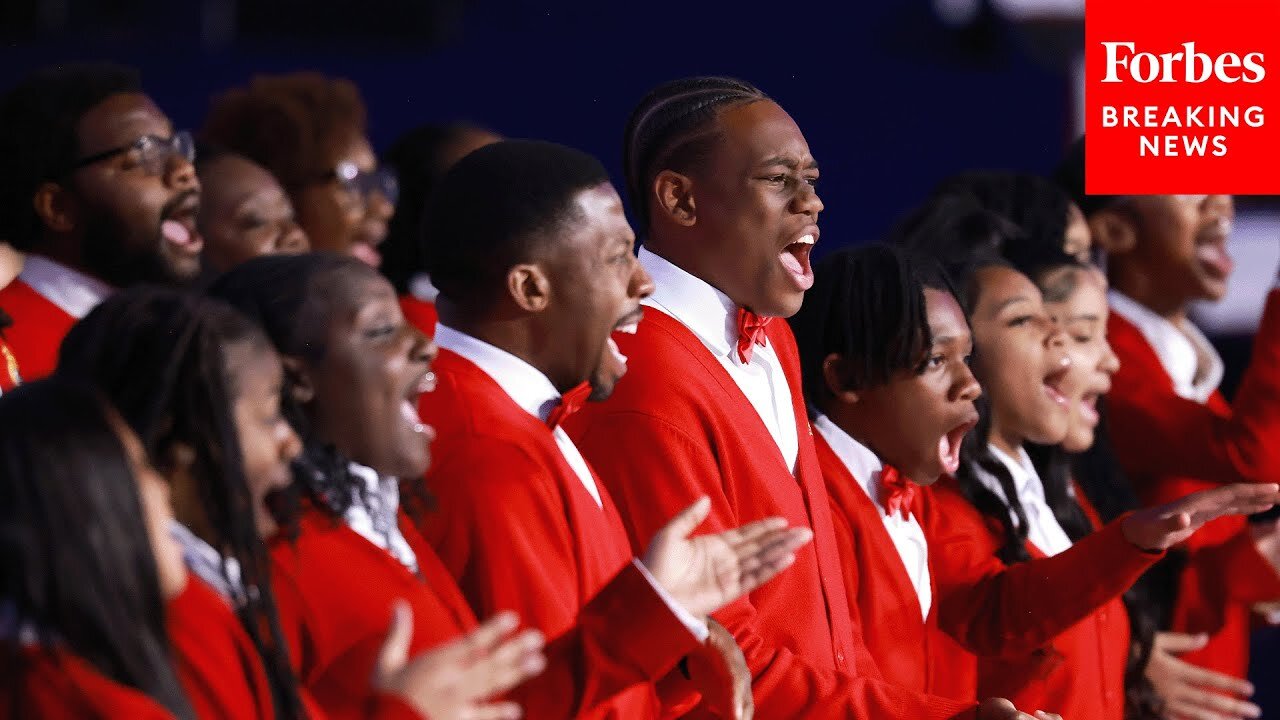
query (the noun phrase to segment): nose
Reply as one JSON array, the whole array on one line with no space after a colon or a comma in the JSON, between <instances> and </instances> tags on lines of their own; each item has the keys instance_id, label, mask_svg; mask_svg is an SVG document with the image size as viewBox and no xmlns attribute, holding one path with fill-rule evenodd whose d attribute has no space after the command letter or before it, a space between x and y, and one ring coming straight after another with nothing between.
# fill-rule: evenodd
<instances>
[{"instance_id":1,"label":"nose","mask_svg":"<svg viewBox=\"0 0 1280 720\"><path fill-rule=\"evenodd\" d=\"M368 216L383 222L388 222L394 213L394 204L380 191L374 190L367 195L366 204L366 211Z\"/></svg>"},{"instance_id":2,"label":"nose","mask_svg":"<svg viewBox=\"0 0 1280 720\"><path fill-rule=\"evenodd\" d=\"M982 395L981 385L976 379L967 363L961 363L960 370L953 385L952 400L972 402Z\"/></svg>"},{"instance_id":3,"label":"nose","mask_svg":"<svg viewBox=\"0 0 1280 720\"><path fill-rule=\"evenodd\" d=\"M199 191L201 186L193 164L186 157L176 152L171 154L165 167L164 181L167 185L180 191L195 190Z\"/></svg>"},{"instance_id":4,"label":"nose","mask_svg":"<svg viewBox=\"0 0 1280 720\"><path fill-rule=\"evenodd\" d=\"M432 339L414 327L406 323L406 327L411 331L413 339L413 344L410 351L410 358L413 362L424 363L430 367L434 362L438 355L438 347Z\"/></svg>"},{"instance_id":5,"label":"nose","mask_svg":"<svg viewBox=\"0 0 1280 720\"><path fill-rule=\"evenodd\" d=\"M653 293L655 286L652 278L638 260L633 258L633 270L629 287L629 295L634 298L643 299L648 297Z\"/></svg>"},{"instance_id":6,"label":"nose","mask_svg":"<svg viewBox=\"0 0 1280 720\"><path fill-rule=\"evenodd\" d=\"M278 444L280 459L286 463L290 463L296 459L301 453L302 449L302 444L300 438L287 421L281 420L279 424L281 427Z\"/></svg>"},{"instance_id":7,"label":"nose","mask_svg":"<svg viewBox=\"0 0 1280 720\"><path fill-rule=\"evenodd\" d=\"M793 204L795 212L808 215L815 220L820 212L824 209L824 205L819 196L815 187L806 182L802 182L798 191L793 200Z\"/></svg>"},{"instance_id":8,"label":"nose","mask_svg":"<svg viewBox=\"0 0 1280 720\"><path fill-rule=\"evenodd\" d=\"M288 220L278 244L278 251L285 254L299 254L308 252L310 248L309 239L303 229L294 220Z\"/></svg>"},{"instance_id":9,"label":"nose","mask_svg":"<svg viewBox=\"0 0 1280 720\"><path fill-rule=\"evenodd\" d=\"M1221 214L1231 217L1234 213L1234 203L1233 196L1229 195L1207 195L1201 205L1202 210L1208 214Z\"/></svg>"},{"instance_id":10,"label":"nose","mask_svg":"<svg viewBox=\"0 0 1280 720\"><path fill-rule=\"evenodd\" d=\"M1108 375L1113 375L1120 369L1120 362L1117 355L1114 352L1110 344L1104 340L1104 352L1101 360L1099 364L1099 369Z\"/></svg>"}]
</instances>

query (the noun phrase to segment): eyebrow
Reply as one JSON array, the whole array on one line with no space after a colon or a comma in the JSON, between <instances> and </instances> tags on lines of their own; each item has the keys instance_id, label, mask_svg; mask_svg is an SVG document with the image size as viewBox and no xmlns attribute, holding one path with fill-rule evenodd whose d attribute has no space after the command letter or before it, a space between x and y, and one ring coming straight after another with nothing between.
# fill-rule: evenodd
<instances>
[{"instance_id":1,"label":"eyebrow","mask_svg":"<svg viewBox=\"0 0 1280 720\"><path fill-rule=\"evenodd\" d=\"M1081 320L1085 320L1097 322L1101 322L1101 318L1099 315L1091 313L1084 313L1071 316L1068 317L1068 322L1072 322Z\"/></svg>"},{"instance_id":2,"label":"eyebrow","mask_svg":"<svg viewBox=\"0 0 1280 720\"><path fill-rule=\"evenodd\" d=\"M761 167L767 167L777 165L781 165L793 170L798 169L818 169L818 165L815 159L810 158L807 163L802 164L795 157L778 155L763 160L759 165Z\"/></svg>"},{"instance_id":3,"label":"eyebrow","mask_svg":"<svg viewBox=\"0 0 1280 720\"><path fill-rule=\"evenodd\" d=\"M1023 302L1029 303L1032 300L1028 297L1019 295L1002 301L995 309L995 314L997 314L1004 310L1005 308L1018 303Z\"/></svg>"}]
</instances>

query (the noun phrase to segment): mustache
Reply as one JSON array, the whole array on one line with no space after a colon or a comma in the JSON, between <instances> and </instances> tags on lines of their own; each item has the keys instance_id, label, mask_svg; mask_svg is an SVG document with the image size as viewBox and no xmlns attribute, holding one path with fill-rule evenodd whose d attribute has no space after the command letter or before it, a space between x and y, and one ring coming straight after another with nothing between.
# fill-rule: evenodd
<instances>
[{"instance_id":1,"label":"mustache","mask_svg":"<svg viewBox=\"0 0 1280 720\"><path fill-rule=\"evenodd\" d=\"M192 189L183 192L176 196L162 207L160 215L162 219L168 219L189 202L193 197L196 199L195 210L199 211L199 205L200 191Z\"/></svg>"}]
</instances>

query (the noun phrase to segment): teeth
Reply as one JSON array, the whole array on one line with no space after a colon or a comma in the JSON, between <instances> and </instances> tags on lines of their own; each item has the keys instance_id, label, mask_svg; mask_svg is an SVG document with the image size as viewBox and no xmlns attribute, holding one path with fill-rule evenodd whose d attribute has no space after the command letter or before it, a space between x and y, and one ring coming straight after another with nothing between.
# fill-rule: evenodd
<instances>
[{"instance_id":1,"label":"teeth","mask_svg":"<svg viewBox=\"0 0 1280 720\"><path fill-rule=\"evenodd\" d=\"M806 234L794 242L800 244L813 245L817 242L812 234Z\"/></svg>"},{"instance_id":2,"label":"teeth","mask_svg":"<svg viewBox=\"0 0 1280 720\"><path fill-rule=\"evenodd\" d=\"M617 362L625 366L627 363L627 357L621 353L612 338L607 338L607 346Z\"/></svg>"},{"instance_id":3,"label":"teeth","mask_svg":"<svg viewBox=\"0 0 1280 720\"><path fill-rule=\"evenodd\" d=\"M627 334L636 334L638 330L638 322L635 322L617 327L614 332L619 332Z\"/></svg>"}]
</instances>

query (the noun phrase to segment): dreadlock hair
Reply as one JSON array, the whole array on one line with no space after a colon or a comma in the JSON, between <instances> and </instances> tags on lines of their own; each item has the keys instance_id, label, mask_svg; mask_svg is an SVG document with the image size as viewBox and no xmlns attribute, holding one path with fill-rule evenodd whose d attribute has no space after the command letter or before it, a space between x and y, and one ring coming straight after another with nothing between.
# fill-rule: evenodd
<instances>
[{"instance_id":1,"label":"dreadlock hair","mask_svg":"<svg viewBox=\"0 0 1280 720\"><path fill-rule=\"evenodd\" d=\"M279 717L300 718L303 713L271 589L267 552L254 524L253 502L244 470L233 408L240 384L228 363L228 348L242 344L264 352L272 347L260 329L224 303L167 289L139 287L114 294L73 327L61 346L58 375L85 378L102 390L138 435L157 469L166 474L174 469L176 453L181 446L195 452L190 470L213 547L224 557L223 574L233 588L227 565L235 560L244 592L230 599L263 661Z\"/></svg>"},{"instance_id":2,"label":"dreadlock hair","mask_svg":"<svg viewBox=\"0 0 1280 720\"><path fill-rule=\"evenodd\" d=\"M936 262L926 257L914 257L902 249L884 244L838 250L814 267L815 280L799 312L789 319L800 352L803 390L811 409L822 410L833 398L823 372L824 359L833 354L840 355L842 375L849 390L856 390L887 384L898 371L924 372L924 360L933 342L928 321L924 289L929 288L956 295L952 285Z\"/></svg>"},{"instance_id":3,"label":"dreadlock hair","mask_svg":"<svg viewBox=\"0 0 1280 720\"><path fill-rule=\"evenodd\" d=\"M382 279L378 272L356 259L336 253L315 252L298 255L261 256L234 267L212 283L208 294L227 302L262 328L277 351L283 356L298 358L314 365L323 360L327 351L325 336L332 317L350 302L352 279ZM302 440L303 452L293 466L296 491L337 522L353 503L353 493L367 493L365 482L350 473L350 460L333 445L315 437L305 406L296 399L298 378L286 368L281 401L282 413ZM430 508L431 502L423 477L399 478L406 511L412 515L417 508Z\"/></svg>"},{"instance_id":4,"label":"dreadlock hair","mask_svg":"<svg viewBox=\"0 0 1280 720\"><path fill-rule=\"evenodd\" d=\"M469 137L490 131L472 125L456 123L445 125L427 124L411 130L399 138L384 155L383 161L396 171L400 186L400 200L390 221L386 238L378 247L383 259L379 270L392 282L398 294L408 293L414 275L425 272L426 263L423 245L423 225L427 207L437 185L456 161L459 149Z\"/></svg>"},{"instance_id":5,"label":"dreadlock hair","mask_svg":"<svg viewBox=\"0 0 1280 720\"><path fill-rule=\"evenodd\" d=\"M658 173L665 169L683 172L705 160L720 137L716 121L721 113L728 109L769 99L761 90L746 82L728 77L703 76L686 78L667 82L650 91L631 113L624 135L623 164L626 186L638 228L642 233L648 230L651 186Z\"/></svg>"},{"instance_id":6,"label":"dreadlock hair","mask_svg":"<svg viewBox=\"0 0 1280 720\"><path fill-rule=\"evenodd\" d=\"M0 235L20 250L28 252L40 246L43 224L33 207L33 197L41 184L62 179L85 151L80 147L78 128L81 119L94 107L114 95L142 92L136 70L109 64L64 64L35 71L0 98L0 156L4 157L5 170L0 175Z\"/></svg>"},{"instance_id":7,"label":"dreadlock hair","mask_svg":"<svg viewBox=\"0 0 1280 720\"><path fill-rule=\"evenodd\" d=\"M171 658L157 565L145 523L137 483L112 410L90 386L57 377L22 385L0 398L0 596L6 601L6 623L32 629L38 649L57 661L56 648L64 648L112 681L141 691L183 720L195 720L195 715L182 689ZM24 705L23 678L29 667L19 632L0 640L0 687L10 694L11 717L29 717Z\"/></svg>"}]
</instances>

